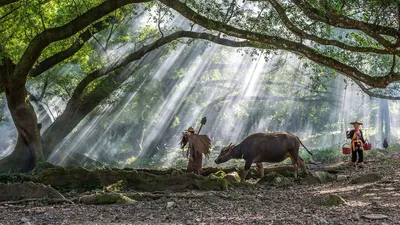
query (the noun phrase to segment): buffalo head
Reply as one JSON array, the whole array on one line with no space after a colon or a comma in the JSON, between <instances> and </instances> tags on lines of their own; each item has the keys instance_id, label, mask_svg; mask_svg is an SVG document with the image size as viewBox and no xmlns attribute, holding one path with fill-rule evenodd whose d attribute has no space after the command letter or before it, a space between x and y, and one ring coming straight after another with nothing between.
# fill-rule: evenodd
<instances>
[{"instance_id":1,"label":"buffalo head","mask_svg":"<svg viewBox=\"0 0 400 225\"><path fill-rule=\"evenodd\" d=\"M216 165L217 164L223 163L226 162L233 158L232 157L231 153L233 149L236 146L231 144L233 143L229 144L229 146L223 148L220 153L216 160L215 161Z\"/></svg>"}]
</instances>

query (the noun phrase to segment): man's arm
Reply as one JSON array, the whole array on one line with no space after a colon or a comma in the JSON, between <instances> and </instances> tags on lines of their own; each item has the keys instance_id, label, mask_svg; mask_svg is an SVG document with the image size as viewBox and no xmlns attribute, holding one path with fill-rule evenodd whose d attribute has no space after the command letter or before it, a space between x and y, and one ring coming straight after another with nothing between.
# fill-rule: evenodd
<instances>
[{"instance_id":1,"label":"man's arm","mask_svg":"<svg viewBox=\"0 0 400 225\"><path fill-rule=\"evenodd\" d=\"M348 139L352 139L352 138L354 134L355 130L352 130L348 133L347 137Z\"/></svg>"},{"instance_id":2,"label":"man's arm","mask_svg":"<svg viewBox=\"0 0 400 225\"><path fill-rule=\"evenodd\" d=\"M362 131L360 129L361 139L362 143L365 144L365 140L364 140Z\"/></svg>"}]
</instances>

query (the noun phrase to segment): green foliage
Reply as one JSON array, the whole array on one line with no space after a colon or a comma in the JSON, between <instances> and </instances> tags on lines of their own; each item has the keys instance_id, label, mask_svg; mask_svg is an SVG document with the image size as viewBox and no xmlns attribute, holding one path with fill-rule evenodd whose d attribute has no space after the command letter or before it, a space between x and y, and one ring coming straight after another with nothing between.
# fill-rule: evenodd
<instances>
[{"instance_id":1,"label":"green foliage","mask_svg":"<svg viewBox=\"0 0 400 225\"><path fill-rule=\"evenodd\" d=\"M174 120L171 127L173 127L171 128L175 127L179 126L180 122L179 117L176 116L175 115Z\"/></svg>"},{"instance_id":2,"label":"green foliage","mask_svg":"<svg viewBox=\"0 0 400 225\"><path fill-rule=\"evenodd\" d=\"M323 148L321 149L315 149L311 152L313 153L312 159L315 161L325 163L329 163L338 162L341 158L342 153L341 149L337 148Z\"/></svg>"},{"instance_id":3,"label":"green foliage","mask_svg":"<svg viewBox=\"0 0 400 225\"><path fill-rule=\"evenodd\" d=\"M117 195L101 194L96 196L96 201L95 199L96 204L113 204L117 203L122 200L121 196Z\"/></svg>"},{"instance_id":4,"label":"green foliage","mask_svg":"<svg viewBox=\"0 0 400 225\"><path fill-rule=\"evenodd\" d=\"M35 178L30 175L20 174L0 174L0 183L7 183L5 184L12 183L20 183L32 181L35 181Z\"/></svg>"},{"instance_id":5,"label":"green foliage","mask_svg":"<svg viewBox=\"0 0 400 225\"><path fill-rule=\"evenodd\" d=\"M396 143L395 144L391 144L388 149L388 150L395 151L400 151L400 144Z\"/></svg>"}]
</instances>

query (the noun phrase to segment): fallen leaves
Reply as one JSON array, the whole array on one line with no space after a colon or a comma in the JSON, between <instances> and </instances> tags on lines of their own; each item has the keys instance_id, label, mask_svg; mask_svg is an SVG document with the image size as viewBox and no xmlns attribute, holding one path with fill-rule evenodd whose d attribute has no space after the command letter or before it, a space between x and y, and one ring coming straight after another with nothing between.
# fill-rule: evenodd
<instances>
[{"instance_id":1,"label":"fallen leaves","mask_svg":"<svg viewBox=\"0 0 400 225\"><path fill-rule=\"evenodd\" d=\"M370 163L362 170L355 170L351 167L344 169L341 175L343 179L339 179L326 183L319 183L312 185L301 185L295 182L289 186L272 186L268 184L256 184L256 180L248 180L250 184L223 191L204 191L194 190L180 191L136 192L123 194L136 200L132 204L92 205L63 203L55 205L39 201L31 201L16 205L6 204L0 206L0 224L106 224L110 223L149 224L171 223L176 224L296 224L378 224L392 224L396 221L400 221L400 195L392 194L400 191L400 178L397 168L389 163L397 163L400 159L388 154L384 156L392 159L381 161L377 159ZM377 172L381 175L380 179L371 183L359 184L352 184L351 180L366 174ZM348 203L329 206L316 204L316 199L326 200L331 195L339 195ZM68 199L94 195L94 192L80 193L62 193Z\"/></svg>"}]
</instances>

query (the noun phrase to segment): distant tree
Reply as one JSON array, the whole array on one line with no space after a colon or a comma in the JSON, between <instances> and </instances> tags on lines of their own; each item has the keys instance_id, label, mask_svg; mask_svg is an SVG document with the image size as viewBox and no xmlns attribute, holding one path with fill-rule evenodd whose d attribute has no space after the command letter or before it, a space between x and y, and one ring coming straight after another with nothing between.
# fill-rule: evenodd
<instances>
[{"instance_id":1,"label":"distant tree","mask_svg":"<svg viewBox=\"0 0 400 225\"><path fill-rule=\"evenodd\" d=\"M243 3L235 0L229 1L187 0L183 2L176 0L160 0L166 7L159 6L159 13L171 15L168 9L174 9L189 20L205 29L200 32L177 29L162 30L160 26L163 16L156 18L158 31L155 36L145 41L132 40L126 39L125 43L140 43L137 47L121 58L113 60L103 56L89 66L87 58L95 53L103 54L107 45L101 46L97 49L88 47L88 41L104 30L111 33L123 20L125 16L137 12L137 6L151 0L39 1L4 0L0 2L0 55L1 59L0 68L1 92L5 93L9 109L18 133L17 145L11 155L0 161L0 171L30 171L51 152L54 147L89 113L125 81L129 77L118 72L157 48L181 38L204 39L221 45L261 49L267 53L278 49L293 52L314 62L339 72L353 80L369 95L383 98L398 99L398 85L396 81L400 80L397 58L400 54L399 5L397 1L375 1L369 0L343 1L293 0L289 1L269 0L250 1ZM44 135L43 142L46 147L44 153L35 113L29 101L26 86L27 80L45 74L52 68L75 59L85 70L73 90L66 108ZM109 43L105 34L106 40L102 43Z\"/></svg>"}]
</instances>

